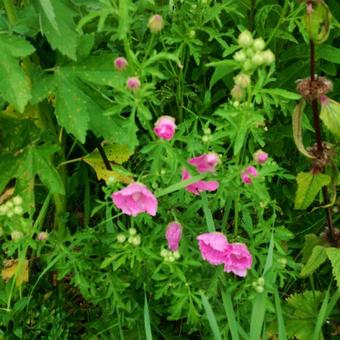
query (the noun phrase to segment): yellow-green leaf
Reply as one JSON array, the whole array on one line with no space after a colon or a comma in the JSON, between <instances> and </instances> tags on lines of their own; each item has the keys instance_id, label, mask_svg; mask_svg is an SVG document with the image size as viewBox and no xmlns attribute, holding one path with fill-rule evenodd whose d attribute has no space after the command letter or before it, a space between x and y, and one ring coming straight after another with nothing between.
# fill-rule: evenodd
<instances>
[{"instance_id":1,"label":"yellow-green leaf","mask_svg":"<svg viewBox=\"0 0 340 340\"><path fill-rule=\"evenodd\" d=\"M313 248L313 249L312 253L304 267L302 269L300 275L303 277L307 276L313 273L322 263L326 261L327 258L326 249L325 247L318 245Z\"/></svg>"},{"instance_id":2,"label":"yellow-green leaf","mask_svg":"<svg viewBox=\"0 0 340 340\"><path fill-rule=\"evenodd\" d=\"M335 248L331 247L329 248L327 248L326 251L328 257L331 262L332 266L333 274L337 282L337 285L340 290L340 250L339 248Z\"/></svg>"},{"instance_id":3,"label":"yellow-green leaf","mask_svg":"<svg viewBox=\"0 0 340 340\"><path fill-rule=\"evenodd\" d=\"M340 103L328 98L327 99L326 97L324 105L322 102L321 108L320 117L323 122L328 129L336 136L340 139Z\"/></svg>"},{"instance_id":4,"label":"yellow-green leaf","mask_svg":"<svg viewBox=\"0 0 340 340\"><path fill-rule=\"evenodd\" d=\"M28 260L24 259L26 260L9 260L5 261L5 266L1 273L2 279L6 281L10 280L13 276L15 276L16 286L20 286L23 282L28 282L29 278L28 264Z\"/></svg>"}]
</instances>

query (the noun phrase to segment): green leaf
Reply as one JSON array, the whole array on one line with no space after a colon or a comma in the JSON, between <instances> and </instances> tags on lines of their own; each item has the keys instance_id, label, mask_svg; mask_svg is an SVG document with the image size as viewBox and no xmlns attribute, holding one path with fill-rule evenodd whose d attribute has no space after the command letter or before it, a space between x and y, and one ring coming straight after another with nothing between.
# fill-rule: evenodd
<instances>
[{"instance_id":1,"label":"green leaf","mask_svg":"<svg viewBox=\"0 0 340 340\"><path fill-rule=\"evenodd\" d=\"M319 308L323 300L324 294L318 291L306 291L302 294L296 294L291 296L287 299L286 328L287 334L290 338L295 336L298 340L308 340L312 339L314 329L318 314L319 314Z\"/></svg>"},{"instance_id":2,"label":"green leaf","mask_svg":"<svg viewBox=\"0 0 340 340\"><path fill-rule=\"evenodd\" d=\"M209 88L211 89L217 82L218 81L226 76L231 73L238 68L239 68L238 63L233 60L225 60L221 61L210 63L205 66L210 67L215 67L215 70L210 81Z\"/></svg>"},{"instance_id":3,"label":"green leaf","mask_svg":"<svg viewBox=\"0 0 340 340\"><path fill-rule=\"evenodd\" d=\"M283 98L291 100L299 100L301 97L302 96L298 94L293 92L278 88L272 88L270 89L266 89L261 91L261 92L269 94L273 96L277 96Z\"/></svg>"},{"instance_id":4,"label":"green leaf","mask_svg":"<svg viewBox=\"0 0 340 340\"><path fill-rule=\"evenodd\" d=\"M55 81L55 77L52 75L41 75L35 79L33 79L32 92L32 97L30 102L34 105L39 103L55 92L55 88L56 86Z\"/></svg>"},{"instance_id":5,"label":"green leaf","mask_svg":"<svg viewBox=\"0 0 340 340\"><path fill-rule=\"evenodd\" d=\"M0 52L1 56L0 61L0 95L7 101L15 107L15 109L22 113L31 97L30 91L31 87L30 82L20 65L20 60L16 57L24 57L29 55L34 52L33 46L23 39L14 36L0 35Z\"/></svg>"},{"instance_id":6,"label":"green leaf","mask_svg":"<svg viewBox=\"0 0 340 340\"><path fill-rule=\"evenodd\" d=\"M81 84L78 80L67 75L62 72L58 72L56 75L56 83L57 87L56 92L56 114L59 124L65 128L67 132L72 134L84 144L90 118L88 111L88 97L80 88Z\"/></svg>"},{"instance_id":7,"label":"green leaf","mask_svg":"<svg viewBox=\"0 0 340 340\"><path fill-rule=\"evenodd\" d=\"M222 340L222 338L218 325L215 315L209 302L205 295L204 295L202 291L201 296L201 298L203 306L209 322L210 327L214 336L214 339L217 340Z\"/></svg>"},{"instance_id":8,"label":"green leaf","mask_svg":"<svg viewBox=\"0 0 340 340\"><path fill-rule=\"evenodd\" d=\"M340 290L340 250L339 248L335 248L331 247L329 248L327 248L326 251L328 257L331 262L332 266L333 274L337 282L338 289Z\"/></svg>"},{"instance_id":9,"label":"green leaf","mask_svg":"<svg viewBox=\"0 0 340 340\"><path fill-rule=\"evenodd\" d=\"M311 275L321 264L325 262L327 258L326 251L325 247L318 245L313 248L313 249L312 253L307 262L302 269L300 275L303 277Z\"/></svg>"},{"instance_id":10,"label":"green leaf","mask_svg":"<svg viewBox=\"0 0 340 340\"><path fill-rule=\"evenodd\" d=\"M340 103L328 98L326 98L324 103L322 103L321 108L320 117L323 122L328 129L336 136L340 139Z\"/></svg>"},{"instance_id":11,"label":"green leaf","mask_svg":"<svg viewBox=\"0 0 340 340\"><path fill-rule=\"evenodd\" d=\"M300 172L296 178L298 184L298 188L296 193L294 209L305 209L309 207L313 202L317 194L318 194L322 187L329 184L331 180L330 176L320 173L313 174L312 172Z\"/></svg>"},{"instance_id":12,"label":"green leaf","mask_svg":"<svg viewBox=\"0 0 340 340\"><path fill-rule=\"evenodd\" d=\"M34 0L34 4L40 16L42 33L44 34L53 49L58 49L63 54L73 60L76 60L76 52L78 35L76 31L76 26L73 20L75 14L72 9L65 4L62 0L53 0L46 6L41 4L46 1Z\"/></svg>"}]
</instances>

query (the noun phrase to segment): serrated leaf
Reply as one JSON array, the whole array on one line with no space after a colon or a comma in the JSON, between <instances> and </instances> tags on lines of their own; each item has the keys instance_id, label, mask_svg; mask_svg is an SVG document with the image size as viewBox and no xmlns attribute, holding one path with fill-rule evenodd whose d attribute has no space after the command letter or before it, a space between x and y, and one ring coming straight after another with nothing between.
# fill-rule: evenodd
<instances>
[{"instance_id":1,"label":"serrated leaf","mask_svg":"<svg viewBox=\"0 0 340 340\"><path fill-rule=\"evenodd\" d=\"M72 133L80 142L84 143L88 127L89 119L90 121L88 110L88 97L80 88L81 85L78 80L72 77L68 76L62 72L58 72L56 80L57 89L56 90L56 114L59 124L65 128L67 132Z\"/></svg>"},{"instance_id":2,"label":"serrated leaf","mask_svg":"<svg viewBox=\"0 0 340 340\"><path fill-rule=\"evenodd\" d=\"M335 248L331 247L329 248L327 248L326 251L328 257L332 265L332 268L333 274L336 280L339 291L340 289L340 250L339 248Z\"/></svg>"},{"instance_id":3,"label":"serrated leaf","mask_svg":"<svg viewBox=\"0 0 340 340\"><path fill-rule=\"evenodd\" d=\"M76 52L78 35L76 31L76 26L73 20L75 14L72 9L65 4L62 0L53 0L50 4L54 12L54 22L50 20L51 18L51 11L48 15L42 5L40 0L35 0L34 4L40 16L42 32L46 37L52 48L57 49L63 54L73 60L76 60Z\"/></svg>"},{"instance_id":4,"label":"serrated leaf","mask_svg":"<svg viewBox=\"0 0 340 340\"><path fill-rule=\"evenodd\" d=\"M32 92L32 97L30 102L34 105L42 101L54 93L56 85L55 81L55 77L52 75L42 75L44 76L40 76L35 79L33 79Z\"/></svg>"},{"instance_id":5,"label":"serrated leaf","mask_svg":"<svg viewBox=\"0 0 340 340\"><path fill-rule=\"evenodd\" d=\"M298 182L298 187L295 198L295 202L294 209L305 209L309 207L313 202L316 196L319 192L323 186L325 186L329 184L331 180L330 176L320 173L313 174L312 172L300 172L296 178L297 184Z\"/></svg>"},{"instance_id":6,"label":"serrated leaf","mask_svg":"<svg viewBox=\"0 0 340 340\"><path fill-rule=\"evenodd\" d=\"M23 282L28 282L29 278L28 264L28 260L24 259L26 260L9 260L5 261L5 266L2 271L1 274L3 280L6 281L10 280L13 276L15 276L16 286L20 286Z\"/></svg>"},{"instance_id":7,"label":"serrated leaf","mask_svg":"<svg viewBox=\"0 0 340 340\"><path fill-rule=\"evenodd\" d=\"M0 52L1 56L0 61L0 95L7 101L14 106L16 110L22 113L31 97L30 91L31 87L29 79L25 74L23 70L20 66L20 60L16 57L24 57L34 52L34 47L23 39L4 35L0 35Z\"/></svg>"},{"instance_id":8,"label":"serrated leaf","mask_svg":"<svg viewBox=\"0 0 340 340\"><path fill-rule=\"evenodd\" d=\"M302 154L311 159L312 159L316 158L308 152L305 148L303 143L302 126L302 122L303 112L305 105L306 104L304 100L301 100L297 105L294 110L292 117L293 135L295 144L297 148Z\"/></svg>"},{"instance_id":9,"label":"serrated leaf","mask_svg":"<svg viewBox=\"0 0 340 340\"><path fill-rule=\"evenodd\" d=\"M318 245L313 248L312 253L304 267L302 269L300 275L303 277L308 276L314 272L321 264L325 262L327 258L326 251L325 247Z\"/></svg>"},{"instance_id":10,"label":"serrated leaf","mask_svg":"<svg viewBox=\"0 0 340 340\"><path fill-rule=\"evenodd\" d=\"M328 98L326 98L324 104L321 100L322 105L321 106L320 118L328 129L336 136L340 139L340 103Z\"/></svg>"},{"instance_id":11,"label":"serrated leaf","mask_svg":"<svg viewBox=\"0 0 340 340\"><path fill-rule=\"evenodd\" d=\"M310 340L312 337L314 328L319 311L319 308L323 300L324 294L318 291L306 291L302 294L296 294L291 296L286 300L288 308L287 307L286 327L287 335L291 337L295 337L299 340Z\"/></svg>"}]
</instances>

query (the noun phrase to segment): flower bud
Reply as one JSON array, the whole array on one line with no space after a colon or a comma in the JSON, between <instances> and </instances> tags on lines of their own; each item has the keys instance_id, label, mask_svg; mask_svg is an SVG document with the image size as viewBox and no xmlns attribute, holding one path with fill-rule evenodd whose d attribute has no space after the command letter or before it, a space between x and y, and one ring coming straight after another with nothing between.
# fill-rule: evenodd
<instances>
[{"instance_id":1,"label":"flower bud","mask_svg":"<svg viewBox=\"0 0 340 340\"><path fill-rule=\"evenodd\" d=\"M253 158L255 162L259 164L263 164L267 161L268 157L268 154L260 149L261 150L257 150L253 155Z\"/></svg>"},{"instance_id":2,"label":"flower bud","mask_svg":"<svg viewBox=\"0 0 340 340\"><path fill-rule=\"evenodd\" d=\"M175 262L176 259L175 258L173 254L171 252L171 255L170 253L166 259L167 262Z\"/></svg>"},{"instance_id":3,"label":"flower bud","mask_svg":"<svg viewBox=\"0 0 340 340\"><path fill-rule=\"evenodd\" d=\"M11 233L11 237L13 241L18 241L23 238L23 233L19 231L12 231Z\"/></svg>"},{"instance_id":4,"label":"flower bud","mask_svg":"<svg viewBox=\"0 0 340 340\"><path fill-rule=\"evenodd\" d=\"M241 63L245 61L247 58L244 52L243 51L239 51L235 53L233 57L235 61L237 61Z\"/></svg>"},{"instance_id":5,"label":"flower bud","mask_svg":"<svg viewBox=\"0 0 340 340\"><path fill-rule=\"evenodd\" d=\"M234 100L241 100L243 97L244 96L244 92L242 88L238 85L234 85L233 89L231 91L231 96L232 96Z\"/></svg>"},{"instance_id":6,"label":"flower bud","mask_svg":"<svg viewBox=\"0 0 340 340\"><path fill-rule=\"evenodd\" d=\"M176 260L180 258L181 256L179 252L180 251L177 251L173 252L173 255Z\"/></svg>"},{"instance_id":7,"label":"flower bud","mask_svg":"<svg viewBox=\"0 0 340 340\"><path fill-rule=\"evenodd\" d=\"M255 53L253 49L251 48L247 48L245 51L246 56L250 58L251 58L253 57Z\"/></svg>"},{"instance_id":8,"label":"flower bud","mask_svg":"<svg viewBox=\"0 0 340 340\"><path fill-rule=\"evenodd\" d=\"M136 91L140 88L141 84L139 78L137 77L129 77L127 81L127 85L128 89L132 91Z\"/></svg>"},{"instance_id":9,"label":"flower bud","mask_svg":"<svg viewBox=\"0 0 340 340\"><path fill-rule=\"evenodd\" d=\"M263 293L264 289L264 287L262 286L256 286L255 288L256 292L261 293Z\"/></svg>"},{"instance_id":10,"label":"flower bud","mask_svg":"<svg viewBox=\"0 0 340 340\"><path fill-rule=\"evenodd\" d=\"M209 141L209 136L208 135L204 135L202 138L203 143L208 143Z\"/></svg>"},{"instance_id":11,"label":"flower bud","mask_svg":"<svg viewBox=\"0 0 340 340\"><path fill-rule=\"evenodd\" d=\"M128 61L123 57L117 57L114 61L114 66L117 71L122 71L127 68L128 64Z\"/></svg>"},{"instance_id":12,"label":"flower bud","mask_svg":"<svg viewBox=\"0 0 340 340\"><path fill-rule=\"evenodd\" d=\"M246 74L242 73L240 73L233 78L236 85L240 86L242 88L247 88L250 84L250 76Z\"/></svg>"},{"instance_id":13,"label":"flower bud","mask_svg":"<svg viewBox=\"0 0 340 340\"><path fill-rule=\"evenodd\" d=\"M43 232L39 232L37 236L37 240L42 241L44 241L48 239L48 233L44 231Z\"/></svg>"},{"instance_id":14,"label":"flower bud","mask_svg":"<svg viewBox=\"0 0 340 340\"><path fill-rule=\"evenodd\" d=\"M273 64L275 60L275 56L272 51L268 49L261 53L263 60L264 63L268 65Z\"/></svg>"},{"instance_id":15,"label":"flower bud","mask_svg":"<svg viewBox=\"0 0 340 340\"><path fill-rule=\"evenodd\" d=\"M238 42L240 46L246 48L251 46L253 42L253 38L251 33L249 31L245 31L241 33L238 38Z\"/></svg>"},{"instance_id":16,"label":"flower bud","mask_svg":"<svg viewBox=\"0 0 340 340\"><path fill-rule=\"evenodd\" d=\"M254 69L254 65L251 60L247 59L243 65L243 67L244 71L248 72L253 70Z\"/></svg>"},{"instance_id":17,"label":"flower bud","mask_svg":"<svg viewBox=\"0 0 340 340\"><path fill-rule=\"evenodd\" d=\"M135 236L137 234L137 230L134 228L129 228L129 230L128 231L131 236Z\"/></svg>"},{"instance_id":18,"label":"flower bud","mask_svg":"<svg viewBox=\"0 0 340 340\"><path fill-rule=\"evenodd\" d=\"M15 196L12 201L13 201L14 205L18 205L17 206L22 204L23 201L21 197L19 196Z\"/></svg>"},{"instance_id":19,"label":"flower bud","mask_svg":"<svg viewBox=\"0 0 340 340\"><path fill-rule=\"evenodd\" d=\"M14 214L21 215L23 214L23 208L20 206L15 206L13 210Z\"/></svg>"},{"instance_id":20,"label":"flower bud","mask_svg":"<svg viewBox=\"0 0 340 340\"><path fill-rule=\"evenodd\" d=\"M161 31L164 27L164 21L162 16L158 14L154 15L150 18L148 23L148 27L152 33L157 33Z\"/></svg>"},{"instance_id":21,"label":"flower bud","mask_svg":"<svg viewBox=\"0 0 340 340\"><path fill-rule=\"evenodd\" d=\"M265 47L265 43L263 39L262 38L258 38L254 40L253 44L253 48L257 51L262 51Z\"/></svg>"},{"instance_id":22,"label":"flower bud","mask_svg":"<svg viewBox=\"0 0 340 340\"><path fill-rule=\"evenodd\" d=\"M194 30L190 30L188 36L189 34L189 38L194 38L196 35L196 31Z\"/></svg>"},{"instance_id":23,"label":"flower bud","mask_svg":"<svg viewBox=\"0 0 340 340\"><path fill-rule=\"evenodd\" d=\"M287 263L287 260L284 258L280 258L279 260L278 258L278 263L283 267L285 267Z\"/></svg>"},{"instance_id":24,"label":"flower bud","mask_svg":"<svg viewBox=\"0 0 340 340\"><path fill-rule=\"evenodd\" d=\"M117 235L117 242L120 243L124 243L126 240L126 236L124 234L120 233Z\"/></svg>"},{"instance_id":25,"label":"flower bud","mask_svg":"<svg viewBox=\"0 0 340 340\"><path fill-rule=\"evenodd\" d=\"M182 236L182 225L176 222L170 222L167 227L166 229L166 233L165 235L167 240L168 246L169 249L174 252L178 250L180 241Z\"/></svg>"},{"instance_id":26,"label":"flower bud","mask_svg":"<svg viewBox=\"0 0 340 340\"><path fill-rule=\"evenodd\" d=\"M261 278L258 278L257 283L258 286L262 286L263 288L265 281L263 277L259 277Z\"/></svg>"},{"instance_id":27,"label":"flower bud","mask_svg":"<svg viewBox=\"0 0 340 340\"><path fill-rule=\"evenodd\" d=\"M260 54L261 53L257 53L251 58L252 62L255 66L259 66L263 64L264 62L264 56L263 58L262 53Z\"/></svg>"},{"instance_id":28,"label":"flower bud","mask_svg":"<svg viewBox=\"0 0 340 340\"><path fill-rule=\"evenodd\" d=\"M160 256L165 258L169 256L170 253L171 252L166 249L162 249L160 253Z\"/></svg>"},{"instance_id":29,"label":"flower bud","mask_svg":"<svg viewBox=\"0 0 340 340\"><path fill-rule=\"evenodd\" d=\"M258 175L258 173L255 167L251 166L248 166L245 171L244 170L241 174L241 178L244 184L252 184L252 177L257 177Z\"/></svg>"},{"instance_id":30,"label":"flower bud","mask_svg":"<svg viewBox=\"0 0 340 340\"><path fill-rule=\"evenodd\" d=\"M204 128L203 131L205 135L210 135L211 134L211 130L208 126L207 128Z\"/></svg>"},{"instance_id":31,"label":"flower bud","mask_svg":"<svg viewBox=\"0 0 340 340\"><path fill-rule=\"evenodd\" d=\"M1 205L0 208L0 215L6 215L8 211L8 207L5 205Z\"/></svg>"},{"instance_id":32,"label":"flower bud","mask_svg":"<svg viewBox=\"0 0 340 340\"><path fill-rule=\"evenodd\" d=\"M132 239L132 243L131 241L132 245L133 245L137 247L138 246L141 244L141 236L139 235L134 236Z\"/></svg>"}]
</instances>

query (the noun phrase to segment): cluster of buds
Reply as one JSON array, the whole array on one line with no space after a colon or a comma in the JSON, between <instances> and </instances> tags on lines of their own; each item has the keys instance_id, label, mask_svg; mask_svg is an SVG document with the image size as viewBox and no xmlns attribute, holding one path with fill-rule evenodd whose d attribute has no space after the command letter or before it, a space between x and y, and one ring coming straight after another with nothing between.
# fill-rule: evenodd
<instances>
[{"instance_id":1,"label":"cluster of buds","mask_svg":"<svg viewBox=\"0 0 340 340\"><path fill-rule=\"evenodd\" d=\"M11 218L16 215L22 215L23 213L22 203L22 199L20 196L16 196L11 199L7 201L3 204L0 207L0 216L6 216L9 218Z\"/></svg>"},{"instance_id":2,"label":"cluster of buds","mask_svg":"<svg viewBox=\"0 0 340 340\"><path fill-rule=\"evenodd\" d=\"M161 257L163 257L165 262L174 262L180 258L180 254L178 250L174 252L166 249L162 249L160 253Z\"/></svg>"},{"instance_id":3,"label":"cluster of buds","mask_svg":"<svg viewBox=\"0 0 340 340\"><path fill-rule=\"evenodd\" d=\"M255 167L251 166L248 166L245 170L241 172L241 178L244 184L245 184L249 185L253 183L253 178L257 177L258 175L258 173Z\"/></svg>"},{"instance_id":4,"label":"cluster of buds","mask_svg":"<svg viewBox=\"0 0 340 340\"><path fill-rule=\"evenodd\" d=\"M205 143L210 143L213 139L213 137L211 133L211 129L209 127L205 127L203 130L202 142Z\"/></svg>"},{"instance_id":5,"label":"cluster of buds","mask_svg":"<svg viewBox=\"0 0 340 340\"><path fill-rule=\"evenodd\" d=\"M261 293L265 290L264 289L265 281L263 277L258 278L256 281L255 280L252 284L252 285L256 292Z\"/></svg>"},{"instance_id":6,"label":"cluster of buds","mask_svg":"<svg viewBox=\"0 0 340 340\"><path fill-rule=\"evenodd\" d=\"M245 93L245 89L250 85L251 81L250 76L258 67L263 66L268 66L274 63L275 59L273 52L269 49L265 49L265 42L262 38L258 38L254 39L252 35L249 31L244 31L239 35L238 39L238 43L242 50L237 51L233 56L234 60L240 63L241 71L234 79L235 84L231 92L232 97L236 102L240 101L243 97Z\"/></svg>"},{"instance_id":7,"label":"cluster of buds","mask_svg":"<svg viewBox=\"0 0 340 340\"><path fill-rule=\"evenodd\" d=\"M123 233L119 233L117 236L117 242L120 243L125 243L126 241L136 247L138 247L141 243L141 238L140 234L137 234L137 230L134 228L130 228L128 231L129 236L127 238Z\"/></svg>"}]
</instances>

